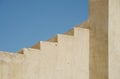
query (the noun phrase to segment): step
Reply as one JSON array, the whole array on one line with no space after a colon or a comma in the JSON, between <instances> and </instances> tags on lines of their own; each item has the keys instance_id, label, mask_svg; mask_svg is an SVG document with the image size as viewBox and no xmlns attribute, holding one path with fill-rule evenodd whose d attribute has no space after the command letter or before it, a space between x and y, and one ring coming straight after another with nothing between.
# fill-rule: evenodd
<instances>
[{"instance_id":1,"label":"step","mask_svg":"<svg viewBox=\"0 0 120 79\"><path fill-rule=\"evenodd\" d=\"M12 62L16 63L14 62L18 63L22 62L24 58L24 55L20 53L16 53L4 52L0 52L0 62L11 63Z\"/></svg>"},{"instance_id":2,"label":"step","mask_svg":"<svg viewBox=\"0 0 120 79\"><path fill-rule=\"evenodd\" d=\"M30 52L28 51L38 51L36 52L40 51L39 52L41 51L36 48L22 48L22 49L16 52L16 54L21 54L25 55L26 54Z\"/></svg>"},{"instance_id":3,"label":"step","mask_svg":"<svg viewBox=\"0 0 120 79\"><path fill-rule=\"evenodd\" d=\"M53 42L58 42L58 44L61 40L68 39L69 40L75 38L73 36L64 34L58 34L52 38L46 41Z\"/></svg>"},{"instance_id":4,"label":"step","mask_svg":"<svg viewBox=\"0 0 120 79\"><path fill-rule=\"evenodd\" d=\"M70 41L71 43L73 41L74 37L74 36L62 34L59 34L58 37L58 43L65 43Z\"/></svg>"},{"instance_id":5,"label":"step","mask_svg":"<svg viewBox=\"0 0 120 79\"><path fill-rule=\"evenodd\" d=\"M82 28L76 27L74 29L74 36L82 36L83 34L83 37L86 33L89 34L89 29Z\"/></svg>"},{"instance_id":6,"label":"step","mask_svg":"<svg viewBox=\"0 0 120 79\"><path fill-rule=\"evenodd\" d=\"M25 54L27 48L23 48L19 50L15 53L18 54Z\"/></svg>"},{"instance_id":7,"label":"step","mask_svg":"<svg viewBox=\"0 0 120 79\"><path fill-rule=\"evenodd\" d=\"M73 28L67 32L63 33L66 35L71 35L75 37L76 36L80 34L80 33L84 35L85 32L89 32L89 29L77 27L75 27Z\"/></svg>"},{"instance_id":8,"label":"step","mask_svg":"<svg viewBox=\"0 0 120 79\"><path fill-rule=\"evenodd\" d=\"M67 35L71 35L74 36L75 34L76 27L77 28L79 28L84 30L85 29L89 29L89 25L88 21L81 23L77 25L68 31L63 34Z\"/></svg>"},{"instance_id":9,"label":"step","mask_svg":"<svg viewBox=\"0 0 120 79\"><path fill-rule=\"evenodd\" d=\"M10 58L14 56L12 55L16 55L14 53L4 52L1 51L0 54L0 62L7 62L11 61Z\"/></svg>"},{"instance_id":10,"label":"step","mask_svg":"<svg viewBox=\"0 0 120 79\"><path fill-rule=\"evenodd\" d=\"M49 49L53 48L57 46L57 42L53 42L45 41L41 41L39 42L31 47L31 48L43 50L44 49L48 50L46 49L50 48Z\"/></svg>"},{"instance_id":11,"label":"step","mask_svg":"<svg viewBox=\"0 0 120 79\"><path fill-rule=\"evenodd\" d=\"M58 49L59 49L59 51L63 51L63 50L70 50L72 46L73 47L74 46L74 41L75 41L75 39L74 36L71 36L71 35L60 34L58 35ZM70 48L70 49L69 48Z\"/></svg>"}]
</instances>

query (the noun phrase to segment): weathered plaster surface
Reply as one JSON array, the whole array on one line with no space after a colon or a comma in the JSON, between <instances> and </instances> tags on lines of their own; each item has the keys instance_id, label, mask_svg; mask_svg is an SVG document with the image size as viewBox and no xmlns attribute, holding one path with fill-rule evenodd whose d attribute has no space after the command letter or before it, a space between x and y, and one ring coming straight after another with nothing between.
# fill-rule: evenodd
<instances>
[{"instance_id":1,"label":"weathered plaster surface","mask_svg":"<svg viewBox=\"0 0 120 79\"><path fill-rule=\"evenodd\" d=\"M89 0L89 17L90 33L90 79L108 79L108 0Z\"/></svg>"},{"instance_id":2,"label":"weathered plaster surface","mask_svg":"<svg viewBox=\"0 0 120 79\"><path fill-rule=\"evenodd\" d=\"M70 31L72 35L71 35L67 33L63 34L59 34L53 38L48 40L49 41L42 41L31 47L33 48L27 48L23 49L20 53L13 54L5 53L0 53L0 79L83 79L89 79L89 30L87 29L77 28L75 28Z\"/></svg>"},{"instance_id":3,"label":"weathered plaster surface","mask_svg":"<svg viewBox=\"0 0 120 79\"><path fill-rule=\"evenodd\" d=\"M63 34L59 34L51 38L46 41L41 41L34 45L29 48L25 48L20 51L17 53L10 53L0 52L0 79L120 79L120 0L89 0L89 17L87 21L78 25L72 29L68 31Z\"/></svg>"}]
</instances>

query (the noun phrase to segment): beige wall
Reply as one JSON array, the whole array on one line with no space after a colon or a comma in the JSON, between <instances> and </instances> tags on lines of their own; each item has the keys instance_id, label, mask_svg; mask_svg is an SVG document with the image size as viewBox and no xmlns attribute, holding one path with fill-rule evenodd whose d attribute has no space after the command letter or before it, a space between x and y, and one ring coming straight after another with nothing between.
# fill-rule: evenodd
<instances>
[{"instance_id":1,"label":"beige wall","mask_svg":"<svg viewBox=\"0 0 120 79\"><path fill-rule=\"evenodd\" d=\"M90 79L108 79L108 0L89 0L89 17L90 33Z\"/></svg>"},{"instance_id":2,"label":"beige wall","mask_svg":"<svg viewBox=\"0 0 120 79\"><path fill-rule=\"evenodd\" d=\"M120 79L120 0L109 0L109 79Z\"/></svg>"},{"instance_id":3,"label":"beige wall","mask_svg":"<svg viewBox=\"0 0 120 79\"><path fill-rule=\"evenodd\" d=\"M120 0L89 0L89 16L90 34L90 79L120 79L120 63L119 65L120 59L120 26Z\"/></svg>"},{"instance_id":4,"label":"beige wall","mask_svg":"<svg viewBox=\"0 0 120 79\"><path fill-rule=\"evenodd\" d=\"M68 33L63 34L59 34L55 37L51 39L48 41L42 41L38 43L30 48L23 49L23 52L14 54L6 53L0 53L0 79L89 79L89 31L88 29L76 28L75 28L71 30L73 31L68 32L71 33L69 35L67 35Z\"/></svg>"},{"instance_id":5,"label":"beige wall","mask_svg":"<svg viewBox=\"0 0 120 79\"><path fill-rule=\"evenodd\" d=\"M21 51L18 53L10 53L0 52L0 79L120 79L120 0L89 0L89 19L83 23L78 25L64 34L59 34L50 39L46 41L41 41L34 45L30 48L25 48Z\"/></svg>"}]
</instances>

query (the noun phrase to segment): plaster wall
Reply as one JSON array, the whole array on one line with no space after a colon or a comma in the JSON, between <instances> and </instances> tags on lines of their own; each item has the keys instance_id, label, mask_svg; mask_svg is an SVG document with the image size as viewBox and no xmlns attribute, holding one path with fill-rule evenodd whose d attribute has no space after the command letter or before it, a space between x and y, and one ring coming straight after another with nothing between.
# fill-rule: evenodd
<instances>
[{"instance_id":1,"label":"plaster wall","mask_svg":"<svg viewBox=\"0 0 120 79\"><path fill-rule=\"evenodd\" d=\"M67 35L68 33L64 34L59 34L51 39L47 41L42 41L36 44L30 48L24 48L21 52L14 54L7 53L3 52L0 53L0 79L89 79L89 31L88 29L74 28L73 30L69 32L70 34L74 34L72 35ZM70 33L71 32L73 33Z\"/></svg>"},{"instance_id":2,"label":"plaster wall","mask_svg":"<svg viewBox=\"0 0 120 79\"><path fill-rule=\"evenodd\" d=\"M109 0L109 45L108 43L109 47L109 79L120 79L120 0Z\"/></svg>"},{"instance_id":3,"label":"plaster wall","mask_svg":"<svg viewBox=\"0 0 120 79\"><path fill-rule=\"evenodd\" d=\"M89 58L90 62L90 79L108 79L108 0L89 0L89 21L90 37L90 60Z\"/></svg>"},{"instance_id":4,"label":"plaster wall","mask_svg":"<svg viewBox=\"0 0 120 79\"><path fill-rule=\"evenodd\" d=\"M25 48L21 51L17 53L14 53L0 52L0 79L120 79L120 30L120 0L89 0L89 16L88 20L83 23L78 25L64 34L59 34L50 39L46 41L41 41L34 45L30 48Z\"/></svg>"}]
</instances>

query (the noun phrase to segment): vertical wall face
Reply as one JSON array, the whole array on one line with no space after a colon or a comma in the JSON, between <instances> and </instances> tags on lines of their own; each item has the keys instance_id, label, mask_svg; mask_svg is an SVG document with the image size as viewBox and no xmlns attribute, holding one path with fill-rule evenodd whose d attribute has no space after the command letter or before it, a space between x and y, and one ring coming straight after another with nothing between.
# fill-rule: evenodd
<instances>
[{"instance_id":1,"label":"vertical wall face","mask_svg":"<svg viewBox=\"0 0 120 79\"><path fill-rule=\"evenodd\" d=\"M74 72L74 76L73 79L89 79L89 33L88 29L77 29L76 33L74 51L74 56L73 54L74 58L74 65L73 63L74 70L73 68Z\"/></svg>"},{"instance_id":2,"label":"vertical wall face","mask_svg":"<svg viewBox=\"0 0 120 79\"><path fill-rule=\"evenodd\" d=\"M21 57L21 55L16 55L4 54L0 54L0 79L24 79L23 76L24 72L22 68L22 62L24 58L25 57Z\"/></svg>"},{"instance_id":3,"label":"vertical wall face","mask_svg":"<svg viewBox=\"0 0 120 79\"><path fill-rule=\"evenodd\" d=\"M63 35L65 34L59 35L57 37L57 42L50 42L46 41L38 43L36 48L41 48L39 49L35 49L31 48L26 49L22 50L24 51L23 54L15 55L9 55L8 53L4 54L5 53L0 53L0 79L89 79L89 30L87 29L75 28L74 32L74 36L70 35ZM35 48L35 46L33 47Z\"/></svg>"},{"instance_id":4,"label":"vertical wall face","mask_svg":"<svg viewBox=\"0 0 120 79\"><path fill-rule=\"evenodd\" d=\"M108 0L89 0L89 19L90 23L89 21L90 25L90 79L108 79Z\"/></svg>"},{"instance_id":5,"label":"vertical wall face","mask_svg":"<svg viewBox=\"0 0 120 79\"><path fill-rule=\"evenodd\" d=\"M120 79L120 0L109 0L109 79Z\"/></svg>"}]
</instances>

